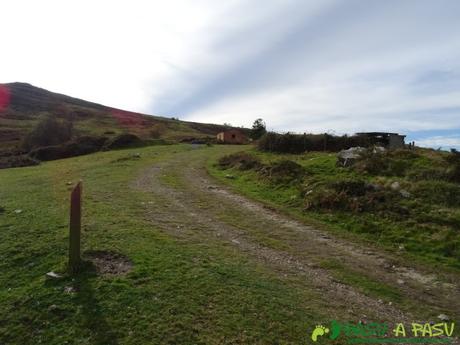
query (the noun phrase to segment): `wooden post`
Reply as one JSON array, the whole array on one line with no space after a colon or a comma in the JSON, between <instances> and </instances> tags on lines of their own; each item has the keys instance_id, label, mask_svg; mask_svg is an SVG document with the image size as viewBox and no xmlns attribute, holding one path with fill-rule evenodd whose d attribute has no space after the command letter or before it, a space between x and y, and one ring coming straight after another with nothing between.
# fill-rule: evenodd
<instances>
[{"instance_id":1,"label":"wooden post","mask_svg":"<svg viewBox=\"0 0 460 345\"><path fill-rule=\"evenodd\" d=\"M71 274L77 273L80 267L80 245L81 223L81 200L82 184L80 181L73 190L71 194L70 216L69 237L69 270Z\"/></svg>"}]
</instances>

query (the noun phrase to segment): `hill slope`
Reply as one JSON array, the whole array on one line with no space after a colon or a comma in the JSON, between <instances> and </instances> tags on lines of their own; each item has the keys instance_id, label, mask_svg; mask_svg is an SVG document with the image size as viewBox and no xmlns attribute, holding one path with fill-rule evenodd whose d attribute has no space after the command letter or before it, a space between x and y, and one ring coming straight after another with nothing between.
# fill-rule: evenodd
<instances>
[{"instance_id":1,"label":"hill slope","mask_svg":"<svg viewBox=\"0 0 460 345\"><path fill-rule=\"evenodd\" d=\"M338 236L338 232L325 230L289 217L279 208L255 202L233 192L226 184L236 187L249 183L243 174L251 172L233 169L234 180L215 172L214 164L222 156L250 147L223 145L196 149L190 145L166 145L104 152L45 163L34 167L0 170L0 317L0 344L79 344L110 345L173 344L313 344L310 337L316 324L330 325L332 320L358 325L388 322L388 335L398 322L417 320L435 321L440 313L459 320L459 270L450 272L441 267L417 264L398 251L383 251L377 242L351 241ZM68 203L71 186L81 179L83 184L82 254L87 263L81 273L74 277L65 274L68 250ZM320 169L327 157L314 153L303 164ZM322 339L317 344L348 344L343 333L338 340ZM128 272L116 270L118 257L129 261ZM45 274L51 271L64 275L61 279L46 279ZM210 167L221 181L214 180L207 174L206 166ZM263 186L264 180L251 186L255 192Z\"/></svg>"},{"instance_id":2,"label":"hill slope","mask_svg":"<svg viewBox=\"0 0 460 345\"><path fill-rule=\"evenodd\" d=\"M36 125L42 118L52 115L60 119L71 121L76 135L102 135L109 136L127 132L135 134L143 138L160 138L172 140L181 140L187 138L197 138L216 134L225 127L218 125L193 123L121 110L90 102L45 90L26 83L0 84L0 149L18 147L24 138Z\"/></svg>"}]
</instances>

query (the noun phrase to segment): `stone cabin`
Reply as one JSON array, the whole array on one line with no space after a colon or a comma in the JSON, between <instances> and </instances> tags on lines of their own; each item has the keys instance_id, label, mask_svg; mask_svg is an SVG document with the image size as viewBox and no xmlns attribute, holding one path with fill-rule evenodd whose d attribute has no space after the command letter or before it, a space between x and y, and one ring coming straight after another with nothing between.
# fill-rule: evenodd
<instances>
[{"instance_id":1,"label":"stone cabin","mask_svg":"<svg viewBox=\"0 0 460 345\"><path fill-rule=\"evenodd\" d=\"M405 147L405 135L401 135L397 133L377 132L367 132L363 133L355 133L358 135L367 137L373 145L379 145L383 146L388 149L396 149Z\"/></svg>"},{"instance_id":2,"label":"stone cabin","mask_svg":"<svg viewBox=\"0 0 460 345\"><path fill-rule=\"evenodd\" d=\"M245 135L243 131L236 129L230 129L225 131L224 131L217 134L217 141L221 143L230 144L245 144L249 142L249 138Z\"/></svg>"}]
</instances>

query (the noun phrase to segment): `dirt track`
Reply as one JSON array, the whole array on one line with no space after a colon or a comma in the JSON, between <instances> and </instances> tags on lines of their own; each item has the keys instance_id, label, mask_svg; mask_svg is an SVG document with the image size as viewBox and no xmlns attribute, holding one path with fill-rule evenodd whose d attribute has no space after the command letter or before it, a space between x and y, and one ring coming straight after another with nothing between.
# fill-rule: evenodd
<instances>
[{"instance_id":1,"label":"dirt track","mask_svg":"<svg viewBox=\"0 0 460 345\"><path fill-rule=\"evenodd\" d=\"M305 287L317 291L335 307L338 316L353 320L424 321L433 320L441 313L448 314L454 321L460 314L460 290L455 276L445 274L441 276L421 267L415 268L402 264L401 258L396 258L383 251L354 244L299 222L233 192L210 177L205 168L207 156L205 148L194 151L174 154L167 160L154 165L139 176L133 186L151 192L152 200L145 204L149 218L155 226L179 239L199 243L221 241L229 244L252 260L269 268L282 277L302 277ZM347 269L398 290L403 297L401 304L364 294L359 288L348 285L337 279L321 263L332 258L336 259Z\"/></svg>"}]
</instances>

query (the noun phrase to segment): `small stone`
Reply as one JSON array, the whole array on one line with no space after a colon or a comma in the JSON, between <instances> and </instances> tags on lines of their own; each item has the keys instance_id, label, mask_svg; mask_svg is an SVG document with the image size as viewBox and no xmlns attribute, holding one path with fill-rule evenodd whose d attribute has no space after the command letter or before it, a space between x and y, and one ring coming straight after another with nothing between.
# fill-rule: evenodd
<instances>
[{"instance_id":1,"label":"small stone","mask_svg":"<svg viewBox=\"0 0 460 345\"><path fill-rule=\"evenodd\" d=\"M235 179L235 176L227 174L226 176L225 174L225 178L230 179Z\"/></svg>"},{"instance_id":2,"label":"small stone","mask_svg":"<svg viewBox=\"0 0 460 345\"><path fill-rule=\"evenodd\" d=\"M400 188L400 183L396 181L394 182L390 185L390 188L395 191L396 191L400 190L401 186Z\"/></svg>"},{"instance_id":3,"label":"small stone","mask_svg":"<svg viewBox=\"0 0 460 345\"><path fill-rule=\"evenodd\" d=\"M411 196L411 194L407 191L403 189L402 189L399 191L402 197L403 196L405 198L410 198Z\"/></svg>"},{"instance_id":4,"label":"small stone","mask_svg":"<svg viewBox=\"0 0 460 345\"><path fill-rule=\"evenodd\" d=\"M234 239L233 238L232 243L237 244L239 245L240 243L238 240Z\"/></svg>"},{"instance_id":5,"label":"small stone","mask_svg":"<svg viewBox=\"0 0 460 345\"><path fill-rule=\"evenodd\" d=\"M217 189L217 187L215 186L209 185L211 186L206 187L211 190Z\"/></svg>"},{"instance_id":6,"label":"small stone","mask_svg":"<svg viewBox=\"0 0 460 345\"><path fill-rule=\"evenodd\" d=\"M59 279L63 277L59 274L52 271L47 273L46 272L46 277L50 279Z\"/></svg>"},{"instance_id":7,"label":"small stone","mask_svg":"<svg viewBox=\"0 0 460 345\"><path fill-rule=\"evenodd\" d=\"M74 183L70 181L69 181L65 183L67 184L65 185L71 185Z\"/></svg>"},{"instance_id":8,"label":"small stone","mask_svg":"<svg viewBox=\"0 0 460 345\"><path fill-rule=\"evenodd\" d=\"M438 319L440 319L442 321L448 321L451 319L445 314L440 314L439 316L438 314Z\"/></svg>"},{"instance_id":9,"label":"small stone","mask_svg":"<svg viewBox=\"0 0 460 345\"><path fill-rule=\"evenodd\" d=\"M48 311L54 311L58 309L58 306L54 304L48 307Z\"/></svg>"},{"instance_id":10,"label":"small stone","mask_svg":"<svg viewBox=\"0 0 460 345\"><path fill-rule=\"evenodd\" d=\"M77 290L73 287L71 286L67 286L64 288L64 292L67 293L72 294L70 293L75 293L76 291Z\"/></svg>"},{"instance_id":11,"label":"small stone","mask_svg":"<svg viewBox=\"0 0 460 345\"><path fill-rule=\"evenodd\" d=\"M404 280L400 279L398 279L397 282L400 286L401 285L405 284Z\"/></svg>"},{"instance_id":12,"label":"small stone","mask_svg":"<svg viewBox=\"0 0 460 345\"><path fill-rule=\"evenodd\" d=\"M381 190L382 186L381 188L381 185L373 183L369 183L371 184L367 184L367 187L372 190L377 191Z\"/></svg>"},{"instance_id":13,"label":"small stone","mask_svg":"<svg viewBox=\"0 0 460 345\"><path fill-rule=\"evenodd\" d=\"M23 212L24 211L20 209L16 209L15 211L14 209L14 213L19 214Z\"/></svg>"}]
</instances>

